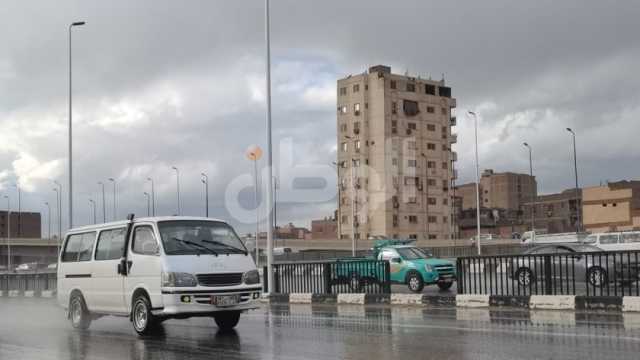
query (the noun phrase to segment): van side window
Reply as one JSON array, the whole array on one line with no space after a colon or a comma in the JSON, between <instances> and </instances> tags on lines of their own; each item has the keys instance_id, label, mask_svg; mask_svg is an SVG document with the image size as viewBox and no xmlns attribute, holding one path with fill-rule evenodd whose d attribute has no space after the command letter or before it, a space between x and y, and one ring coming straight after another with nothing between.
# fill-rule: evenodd
<instances>
[{"instance_id":1,"label":"van side window","mask_svg":"<svg viewBox=\"0 0 640 360\"><path fill-rule=\"evenodd\" d=\"M134 235L132 247L132 251L139 254L148 255L153 255L158 253L158 246L154 236L152 228L147 226L137 227L134 231Z\"/></svg>"},{"instance_id":2,"label":"van side window","mask_svg":"<svg viewBox=\"0 0 640 360\"><path fill-rule=\"evenodd\" d=\"M70 235L68 239L62 255L62 262L66 262L87 261L91 260L91 255L96 236L96 232L89 232L91 233L77 234Z\"/></svg>"},{"instance_id":3,"label":"van side window","mask_svg":"<svg viewBox=\"0 0 640 360\"><path fill-rule=\"evenodd\" d=\"M606 234L604 235L600 235L599 241L600 239L600 244L614 244L618 243L618 235L616 234Z\"/></svg>"},{"instance_id":4,"label":"van side window","mask_svg":"<svg viewBox=\"0 0 640 360\"><path fill-rule=\"evenodd\" d=\"M597 241L597 235L588 235L584 241L584 243L593 244L595 244Z\"/></svg>"},{"instance_id":5,"label":"van side window","mask_svg":"<svg viewBox=\"0 0 640 360\"><path fill-rule=\"evenodd\" d=\"M633 243L640 242L640 233L636 233L629 233L621 234L622 240L621 242L626 243Z\"/></svg>"},{"instance_id":6,"label":"van side window","mask_svg":"<svg viewBox=\"0 0 640 360\"><path fill-rule=\"evenodd\" d=\"M125 228L118 228L120 229L105 230L100 233L96 249L95 260L109 260L120 259L123 254L123 250L125 239Z\"/></svg>"}]
</instances>

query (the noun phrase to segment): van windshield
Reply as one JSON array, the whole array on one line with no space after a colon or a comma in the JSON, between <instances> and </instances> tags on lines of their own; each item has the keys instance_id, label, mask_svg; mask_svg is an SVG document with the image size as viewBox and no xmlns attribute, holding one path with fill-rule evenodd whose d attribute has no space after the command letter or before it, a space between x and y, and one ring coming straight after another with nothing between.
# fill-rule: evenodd
<instances>
[{"instance_id":1,"label":"van windshield","mask_svg":"<svg viewBox=\"0 0 640 360\"><path fill-rule=\"evenodd\" d=\"M244 245L230 225L220 222L196 220L177 220L173 221L164 221L158 222L158 227L166 255L226 254L231 253L248 253Z\"/></svg>"}]
</instances>

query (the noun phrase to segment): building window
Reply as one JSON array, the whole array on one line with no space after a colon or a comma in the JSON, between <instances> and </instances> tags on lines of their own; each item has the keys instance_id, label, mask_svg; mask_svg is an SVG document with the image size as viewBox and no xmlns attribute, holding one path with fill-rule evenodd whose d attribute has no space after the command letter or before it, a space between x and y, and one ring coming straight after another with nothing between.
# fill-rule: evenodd
<instances>
[{"instance_id":1,"label":"building window","mask_svg":"<svg viewBox=\"0 0 640 360\"><path fill-rule=\"evenodd\" d=\"M403 109L406 116L414 116L418 114L419 112L418 103L414 101L407 100L403 100Z\"/></svg>"},{"instance_id":2,"label":"building window","mask_svg":"<svg viewBox=\"0 0 640 360\"><path fill-rule=\"evenodd\" d=\"M407 83L406 86L406 91L411 92L415 92L415 84L411 83Z\"/></svg>"},{"instance_id":3,"label":"building window","mask_svg":"<svg viewBox=\"0 0 640 360\"><path fill-rule=\"evenodd\" d=\"M359 92L359 84L354 84L353 87L353 91L354 93Z\"/></svg>"},{"instance_id":4,"label":"building window","mask_svg":"<svg viewBox=\"0 0 640 360\"><path fill-rule=\"evenodd\" d=\"M396 158L392 158L392 166L397 166L398 164L398 159Z\"/></svg>"},{"instance_id":5,"label":"building window","mask_svg":"<svg viewBox=\"0 0 640 360\"><path fill-rule=\"evenodd\" d=\"M413 159L409 159L408 161L407 159L407 166L410 167L416 167L417 163L417 160Z\"/></svg>"},{"instance_id":6,"label":"building window","mask_svg":"<svg viewBox=\"0 0 640 360\"><path fill-rule=\"evenodd\" d=\"M442 126L441 128L441 132L445 134L447 133L448 128L446 126Z\"/></svg>"},{"instance_id":7,"label":"building window","mask_svg":"<svg viewBox=\"0 0 640 360\"><path fill-rule=\"evenodd\" d=\"M427 106L427 113L433 113L435 112L435 108L432 106Z\"/></svg>"},{"instance_id":8,"label":"building window","mask_svg":"<svg viewBox=\"0 0 640 360\"><path fill-rule=\"evenodd\" d=\"M404 180L405 185L416 185L417 183L417 179L416 177L406 176L405 175Z\"/></svg>"},{"instance_id":9,"label":"building window","mask_svg":"<svg viewBox=\"0 0 640 360\"><path fill-rule=\"evenodd\" d=\"M449 147L445 144L442 144L442 151L450 151Z\"/></svg>"},{"instance_id":10,"label":"building window","mask_svg":"<svg viewBox=\"0 0 640 360\"><path fill-rule=\"evenodd\" d=\"M444 205L448 205L448 198L443 198L442 203Z\"/></svg>"},{"instance_id":11,"label":"building window","mask_svg":"<svg viewBox=\"0 0 640 360\"><path fill-rule=\"evenodd\" d=\"M446 224L448 223L448 218L447 216L443 216L442 220L443 218L443 223Z\"/></svg>"},{"instance_id":12,"label":"building window","mask_svg":"<svg viewBox=\"0 0 640 360\"><path fill-rule=\"evenodd\" d=\"M356 150L358 153L361 147L361 141L359 140L355 140L354 145L355 150Z\"/></svg>"},{"instance_id":13,"label":"building window","mask_svg":"<svg viewBox=\"0 0 640 360\"><path fill-rule=\"evenodd\" d=\"M340 107L340 113L342 114L346 114L348 110L348 109L346 105L344 105Z\"/></svg>"},{"instance_id":14,"label":"building window","mask_svg":"<svg viewBox=\"0 0 640 360\"><path fill-rule=\"evenodd\" d=\"M430 205L437 205L437 201L436 198L430 197L429 196L427 203Z\"/></svg>"},{"instance_id":15,"label":"building window","mask_svg":"<svg viewBox=\"0 0 640 360\"><path fill-rule=\"evenodd\" d=\"M434 234L429 234L428 238L430 239L428 240L433 240L437 239L437 236Z\"/></svg>"},{"instance_id":16,"label":"building window","mask_svg":"<svg viewBox=\"0 0 640 360\"><path fill-rule=\"evenodd\" d=\"M447 111L446 108L442 107L441 110L441 114L443 115L447 115Z\"/></svg>"},{"instance_id":17,"label":"building window","mask_svg":"<svg viewBox=\"0 0 640 360\"><path fill-rule=\"evenodd\" d=\"M360 113L360 103L355 103L354 106L354 115L358 116Z\"/></svg>"},{"instance_id":18,"label":"building window","mask_svg":"<svg viewBox=\"0 0 640 360\"><path fill-rule=\"evenodd\" d=\"M368 103L365 103L365 109L368 109Z\"/></svg>"},{"instance_id":19,"label":"building window","mask_svg":"<svg viewBox=\"0 0 640 360\"><path fill-rule=\"evenodd\" d=\"M353 132L354 130L354 134L359 134L360 130L360 122L354 122L353 127L354 127Z\"/></svg>"},{"instance_id":20,"label":"building window","mask_svg":"<svg viewBox=\"0 0 640 360\"><path fill-rule=\"evenodd\" d=\"M417 216L415 215L409 215L408 217L409 223L413 224L417 224L418 220L417 221Z\"/></svg>"},{"instance_id":21,"label":"building window","mask_svg":"<svg viewBox=\"0 0 640 360\"><path fill-rule=\"evenodd\" d=\"M392 102L392 114L397 114L397 102Z\"/></svg>"},{"instance_id":22,"label":"building window","mask_svg":"<svg viewBox=\"0 0 640 360\"><path fill-rule=\"evenodd\" d=\"M360 159L356 159L354 160L353 161L353 167L360 167Z\"/></svg>"},{"instance_id":23,"label":"building window","mask_svg":"<svg viewBox=\"0 0 640 360\"><path fill-rule=\"evenodd\" d=\"M429 95L436 95L435 89L435 85L425 84L425 93Z\"/></svg>"},{"instance_id":24,"label":"building window","mask_svg":"<svg viewBox=\"0 0 640 360\"><path fill-rule=\"evenodd\" d=\"M433 169L437 166L436 165L435 161L428 161L427 164L427 168L432 169Z\"/></svg>"},{"instance_id":25,"label":"building window","mask_svg":"<svg viewBox=\"0 0 640 360\"><path fill-rule=\"evenodd\" d=\"M451 88L442 86L439 86L438 91L439 89L439 94L442 98L443 97L451 98Z\"/></svg>"},{"instance_id":26,"label":"building window","mask_svg":"<svg viewBox=\"0 0 640 360\"><path fill-rule=\"evenodd\" d=\"M398 215L393 215L392 219L393 225L393 227L398 227L399 225L399 220Z\"/></svg>"},{"instance_id":27,"label":"building window","mask_svg":"<svg viewBox=\"0 0 640 360\"><path fill-rule=\"evenodd\" d=\"M437 223L437 217L435 216L428 216L428 222L431 223Z\"/></svg>"},{"instance_id":28,"label":"building window","mask_svg":"<svg viewBox=\"0 0 640 360\"><path fill-rule=\"evenodd\" d=\"M408 144L408 149L411 150L415 150L417 149L416 142L417 141L409 141Z\"/></svg>"},{"instance_id":29,"label":"building window","mask_svg":"<svg viewBox=\"0 0 640 360\"><path fill-rule=\"evenodd\" d=\"M344 142L340 144L342 145L341 146L342 152L347 152L348 150L348 143Z\"/></svg>"},{"instance_id":30,"label":"building window","mask_svg":"<svg viewBox=\"0 0 640 360\"><path fill-rule=\"evenodd\" d=\"M446 170L448 169L448 165L447 162L442 162L442 169Z\"/></svg>"},{"instance_id":31,"label":"building window","mask_svg":"<svg viewBox=\"0 0 640 360\"><path fill-rule=\"evenodd\" d=\"M392 120L391 123L391 130L392 134L397 134L397 120Z\"/></svg>"},{"instance_id":32,"label":"building window","mask_svg":"<svg viewBox=\"0 0 640 360\"><path fill-rule=\"evenodd\" d=\"M433 124L427 124L427 130L430 131L436 131L436 126Z\"/></svg>"},{"instance_id":33,"label":"building window","mask_svg":"<svg viewBox=\"0 0 640 360\"><path fill-rule=\"evenodd\" d=\"M429 178L427 181L428 186L436 186L436 180L434 179Z\"/></svg>"},{"instance_id":34,"label":"building window","mask_svg":"<svg viewBox=\"0 0 640 360\"><path fill-rule=\"evenodd\" d=\"M395 80L391 80L390 83L390 88L392 89L396 89L396 82Z\"/></svg>"},{"instance_id":35,"label":"building window","mask_svg":"<svg viewBox=\"0 0 640 360\"><path fill-rule=\"evenodd\" d=\"M417 202L417 197L415 197L411 196L413 197L408 197L408 201L407 202L411 204L416 204Z\"/></svg>"},{"instance_id":36,"label":"building window","mask_svg":"<svg viewBox=\"0 0 640 360\"><path fill-rule=\"evenodd\" d=\"M392 138L392 150L397 151L399 150L400 142L398 138Z\"/></svg>"},{"instance_id":37,"label":"building window","mask_svg":"<svg viewBox=\"0 0 640 360\"><path fill-rule=\"evenodd\" d=\"M347 215L343 215L341 218L341 223L344 224L348 223L348 217Z\"/></svg>"},{"instance_id":38,"label":"building window","mask_svg":"<svg viewBox=\"0 0 640 360\"><path fill-rule=\"evenodd\" d=\"M412 130L416 130L417 128L416 123L409 122L407 125L408 129Z\"/></svg>"},{"instance_id":39,"label":"building window","mask_svg":"<svg viewBox=\"0 0 640 360\"><path fill-rule=\"evenodd\" d=\"M365 91L369 90L368 89L368 84L365 84Z\"/></svg>"},{"instance_id":40,"label":"building window","mask_svg":"<svg viewBox=\"0 0 640 360\"><path fill-rule=\"evenodd\" d=\"M347 126L346 124L342 124L340 127L341 132L346 132L347 130Z\"/></svg>"},{"instance_id":41,"label":"building window","mask_svg":"<svg viewBox=\"0 0 640 360\"><path fill-rule=\"evenodd\" d=\"M342 96L347 95L347 88L345 87L341 87L339 90L339 95Z\"/></svg>"},{"instance_id":42,"label":"building window","mask_svg":"<svg viewBox=\"0 0 640 360\"><path fill-rule=\"evenodd\" d=\"M430 150L434 150L436 149L436 145L433 143L427 143L427 149Z\"/></svg>"}]
</instances>

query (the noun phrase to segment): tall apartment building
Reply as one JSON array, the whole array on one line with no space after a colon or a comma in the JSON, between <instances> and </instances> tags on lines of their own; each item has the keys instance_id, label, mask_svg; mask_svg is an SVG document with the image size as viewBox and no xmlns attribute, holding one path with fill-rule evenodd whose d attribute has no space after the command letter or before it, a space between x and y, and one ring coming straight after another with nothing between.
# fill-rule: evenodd
<instances>
[{"instance_id":1,"label":"tall apartment building","mask_svg":"<svg viewBox=\"0 0 640 360\"><path fill-rule=\"evenodd\" d=\"M457 177L453 166L458 157L450 148L457 140L456 134L452 134L451 129L457 122L452 113L457 101L451 97L451 88L446 86L444 81L435 81L393 74L390 67L380 65L369 68L369 72L337 80L338 173L340 190L339 208L340 238L364 239L375 236L386 236L427 240L441 240L450 239L453 232L452 211L453 180Z\"/></svg>"}]
</instances>

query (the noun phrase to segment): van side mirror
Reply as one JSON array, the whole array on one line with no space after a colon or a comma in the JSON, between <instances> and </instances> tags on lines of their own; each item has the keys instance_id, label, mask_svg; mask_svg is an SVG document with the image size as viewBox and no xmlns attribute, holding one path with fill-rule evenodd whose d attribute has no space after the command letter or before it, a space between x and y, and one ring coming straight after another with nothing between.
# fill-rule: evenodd
<instances>
[{"instance_id":1,"label":"van side mirror","mask_svg":"<svg viewBox=\"0 0 640 360\"><path fill-rule=\"evenodd\" d=\"M128 272L126 259L124 258L122 258L118 264L117 267L117 273L120 275L126 276Z\"/></svg>"}]
</instances>

